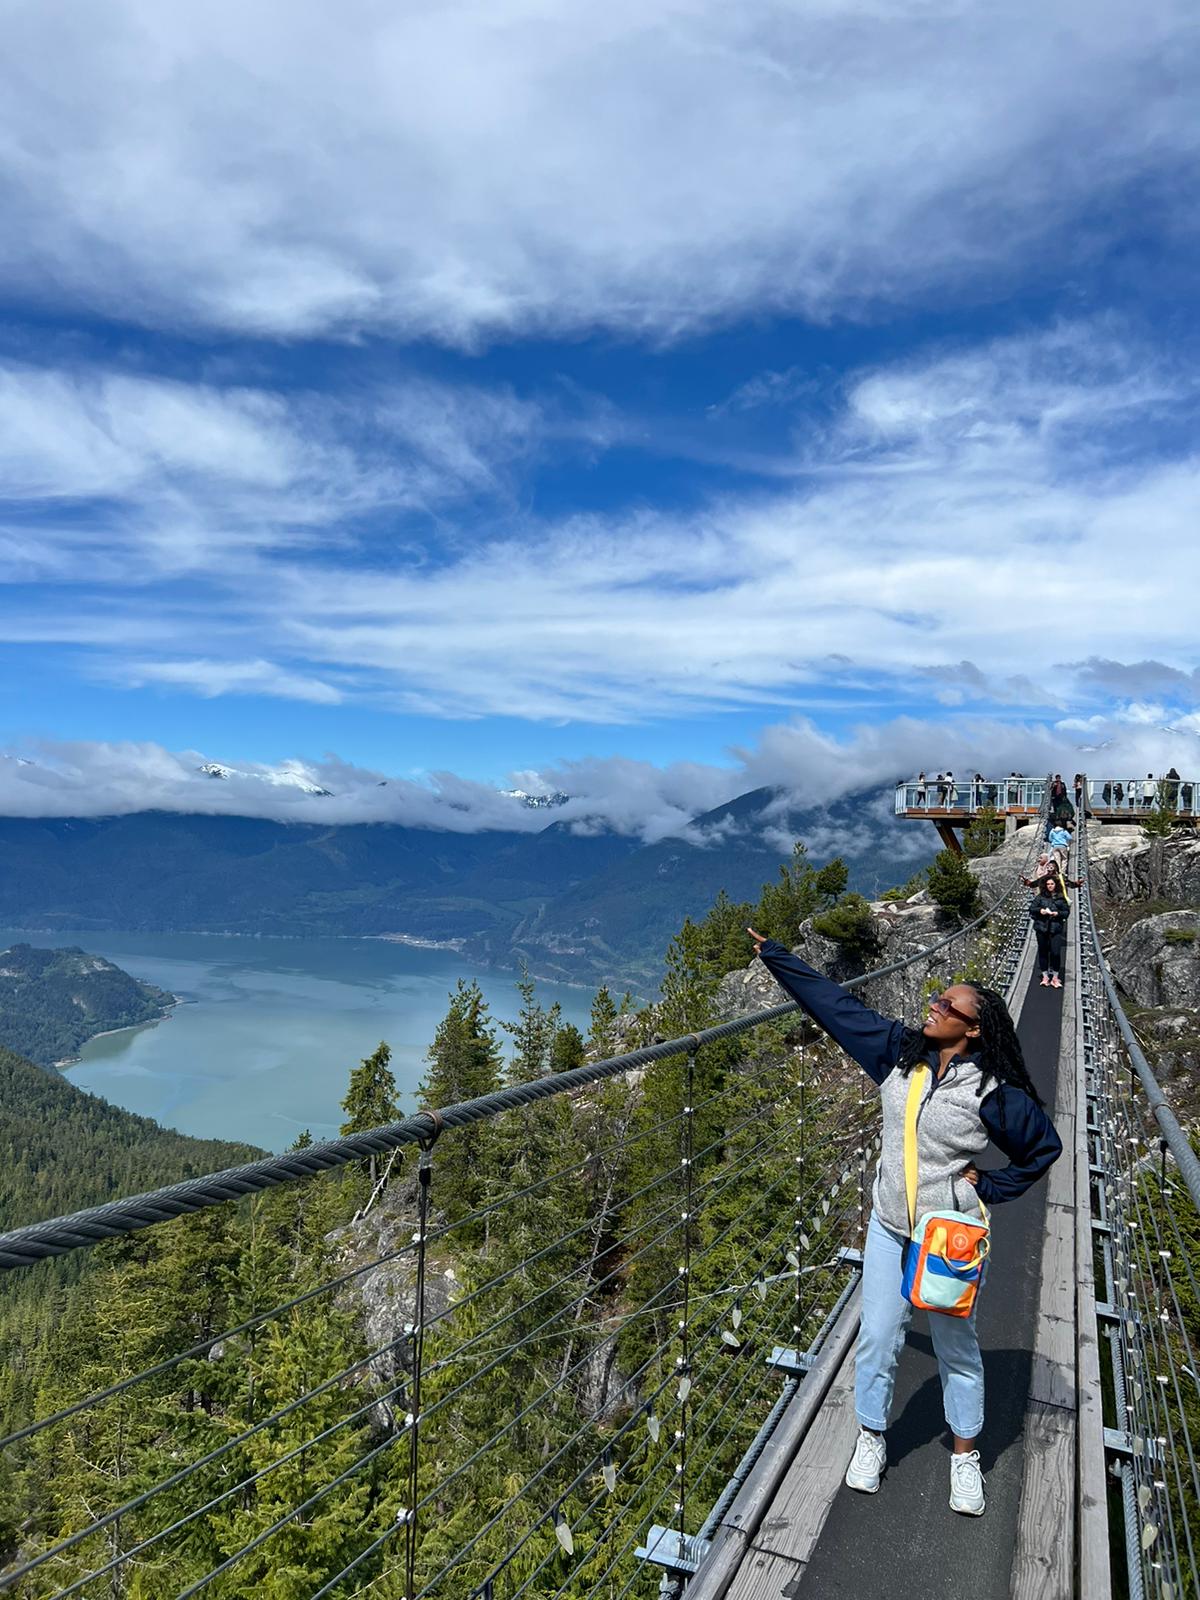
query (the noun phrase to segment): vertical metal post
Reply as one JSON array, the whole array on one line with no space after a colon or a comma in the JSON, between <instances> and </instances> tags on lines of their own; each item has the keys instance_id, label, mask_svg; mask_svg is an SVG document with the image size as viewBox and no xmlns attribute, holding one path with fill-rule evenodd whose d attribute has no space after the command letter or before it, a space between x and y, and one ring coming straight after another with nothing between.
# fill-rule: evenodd
<instances>
[{"instance_id":1,"label":"vertical metal post","mask_svg":"<svg viewBox=\"0 0 1200 1600\"><path fill-rule=\"evenodd\" d=\"M802 1211L806 1181L807 1079L804 1041L799 1046L799 1075L796 1082L799 1093L799 1113L798 1118L799 1148L795 1163L796 1174L794 1233L795 1265L793 1323L793 1347L798 1356L802 1347L801 1330L803 1321L802 1272L804 1261L805 1238Z\"/></svg>"},{"instance_id":2,"label":"vertical metal post","mask_svg":"<svg viewBox=\"0 0 1200 1600\"><path fill-rule=\"evenodd\" d=\"M690 1297L694 1191L694 1153L695 1051L689 1050L686 1063L682 1161L683 1193L683 1261L680 1268L682 1279L682 1315L679 1323L680 1353L675 1362L679 1379L680 1419L676 1432L677 1460L676 1464L677 1494L675 1509L677 1515L680 1552L685 1548L686 1529L688 1421L690 1405L691 1366L690 1355Z\"/></svg>"},{"instance_id":3,"label":"vertical metal post","mask_svg":"<svg viewBox=\"0 0 1200 1600\"><path fill-rule=\"evenodd\" d=\"M425 1284L433 1146L442 1129L441 1115L436 1113L428 1113L434 1120L434 1130L430 1136L419 1141L418 1190L418 1229L412 1238L417 1247L417 1268L411 1342L412 1377L409 1388L411 1409L406 1420L409 1426L409 1504L404 1513L405 1529L405 1598L411 1600L417 1594L416 1563L418 1536L418 1519L422 1369L425 1326Z\"/></svg>"}]
</instances>

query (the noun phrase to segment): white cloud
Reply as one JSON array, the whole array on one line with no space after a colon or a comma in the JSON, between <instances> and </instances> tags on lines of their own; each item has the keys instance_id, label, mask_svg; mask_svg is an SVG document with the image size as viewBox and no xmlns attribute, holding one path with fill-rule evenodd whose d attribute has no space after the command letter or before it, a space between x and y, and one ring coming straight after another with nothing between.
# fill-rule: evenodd
<instances>
[{"instance_id":1,"label":"white cloud","mask_svg":"<svg viewBox=\"0 0 1200 1600\"><path fill-rule=\"evenodd\" d=\"M309 823L392 823L464 832L498 828L531 833L561 822L584 834L606 827L650 842L678 835L705 842L693 819L750 790L766 787L779 791L767 810L768 829L777 820L776 841L790 849L789 810L822 808L846 795L884 789L922 769L1001 778L1014 769L1031 774L1087 768L1100 779L1175 768L1200 782L1200 716L1184 717L1170 728L1149 723L1135 706L1104 716L1039 725L973 717L899 718L862 725L838 739L801 720L767 726L753 746L733 751L726 766L681 761L664 766L622 757L564 762L509 775L509 783L536 792L565 791L571 801L552 812L532 810L488 785L442 771L420 781L358 766L333 754L270 764L214 760L228 775L209 777L212 753L169 751L154 743L42 742L0 753L0 815L61 817L121 814L149 809L263 817ZM817 817L806 838L814 856L833 855L847 844L844 822ZM866 806L853 826L872 838L890 826L892 800L886 791ZM894 835L898 858L918 850L911 832Z\"/></svg>"},{"instance_id":2,"label":"white cloud","mask_svg":"<svg viewBox=\"0 0 1200 1600\"><path fill-rule=\"evenodd\" d=\"M6 215L0 277L11 298L64 301L153 325L205 325L281 336L369 328L468 342L484 335L610 327L665 337L717 317L778 307L822 317L999 280L1036 258L1071 262L1121 224L1120 198L1188 168L1200 137L1192 103L1196 42L1185 0L1150 0L1135 8L1094 0L929 6L918 0L745 0L613 0L590 9L553 0L449 0L440 6L299 0L167 6L112 0L100 29L83 27L68 0L44 0L9 15L0 79L6 126L0 156Z\"/></svg>"},{"instance_id":3,"label":"white cloud","mask_svg":"<svg viewBox=\"0 0 1200 1600\"><path fill-rule=\"evenodd\" d=\"M319 679L287 671L275 663L260 659L245 661L225 661L198 658L172 661L129 662L120 668L121 679L131 687L153 684L184 688L210 699L229 693L265 695L320 704L338 704L345 697L337 687Z\"/></svg>"},{"instance_id":4,"label":"white cloud","mask_svg":"<svg viewBox=\"0 0 1200 1600\"><path fill-rule=\"evenodd\" d=\"M14 587L43 575L73 584L15 603L9 638L87 646L91 672L127 681L172 683L205 694L255 692L330 701L337 697L445 717L504 716L617 724L731 708L792 708L839 689L963 705L1088 709L1106 694L1092 656L1154 663L1186 684L1195 665L1194 595L1200 591L1200 461L1188 454L1135 459L1126 441L1154 428L1168 396L1176 427L1196 416L1196 385L1170 359L1081 323L857 374L844 385L842 408L805 440L784 488L717 498L686 515L650 509L540 521L521 506L522 474L536 452L594 436L590 416L563 416L509 394L415 383L316 410L308 398L110 377L11 374L9 418L32 396L31 420L0 451L22 494L46 499L29 520L26 500L11 506L0 557ZM88 514L57 520L57 490L72 494ZM434 537L414 514L436 506L443 519Z\"/></svg>"}]
</instances>

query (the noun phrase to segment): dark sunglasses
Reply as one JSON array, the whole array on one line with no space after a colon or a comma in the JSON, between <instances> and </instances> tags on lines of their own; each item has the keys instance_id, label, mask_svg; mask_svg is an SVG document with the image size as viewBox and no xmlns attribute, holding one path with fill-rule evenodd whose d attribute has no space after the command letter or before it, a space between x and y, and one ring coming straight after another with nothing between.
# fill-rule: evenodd
<instances>
[{"instance_id":1,"label":"dark sunglasses","mask_svg":"<svg viewBox=\"0 0 1200 1600\"><path fill-rule=\"evenodd\" d=\"M973 1025L979 1023L979 1018L963 1012L956 1007L953 1003L943 997L936 997L929 1002L931 1009L945 1015L951 1015L968 1024Z\"/></svg>"}]
</instances>

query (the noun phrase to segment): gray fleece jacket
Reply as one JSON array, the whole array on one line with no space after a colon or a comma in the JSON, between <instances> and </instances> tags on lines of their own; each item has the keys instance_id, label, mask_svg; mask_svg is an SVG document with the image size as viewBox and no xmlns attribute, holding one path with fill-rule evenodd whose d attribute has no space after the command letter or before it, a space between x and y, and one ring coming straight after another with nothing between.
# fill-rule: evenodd
<instances>
[{"instance_id":1,"label":"gray fleece jacket","mask_svg":"<svg viewBox=\"0 0 1200 1600\"><path fill-rule=\"evenodd\" d=\"M951 1209L978 1216L980 1197L989 1207L1017 1197L1044 1175L1063 1148L1049 1117L1026 1092L1010 1084L984 1083L979 1067L967 1056L957 1055L937 1079L937 1053L931 1046L929 1079L918 1114L918 1163L917 1218L927 1211ZM910 1233L904 1166L904 1125L910 1078L895 1070L908 1032L902 1021L884 1018L777 942L766 941L760 957L782 987L880 1086L883 1117L881 1155L874 1182L873 1205L883 1224L902 1236ZM977 1188L959 1176L964 1167L977 1162L990 1140L1009 1160L1008 1166L981 1171Z\"/></svg>"}]
</instances>

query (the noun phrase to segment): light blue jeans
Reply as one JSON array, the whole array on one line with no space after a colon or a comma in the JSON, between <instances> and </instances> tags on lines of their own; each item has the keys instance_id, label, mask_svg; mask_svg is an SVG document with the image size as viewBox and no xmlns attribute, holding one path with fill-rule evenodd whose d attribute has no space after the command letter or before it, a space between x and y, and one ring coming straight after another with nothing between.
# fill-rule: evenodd
<instances>
[{"instance_id":1,"label":"light blue jeans","mask_svg":"<svg viewBox=\"0 0 1200 1600\"><path fill-rule=\"evenodd\" d=\"M891 1232L872 1211L864 1255L861 1328L856 1349L856 1413L861 1426L882 1433L888 1425L893 1394L895 1372L913 1309L901 1294L903 1236ZM963 1439L974 1439L982 1430L984 1418L984 1375L975 1326L979 1297L969 1319L928 1312L931 1337L941 1376L945 1418L952 1432Z\"/></svg>"}]
</instances>

